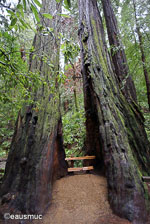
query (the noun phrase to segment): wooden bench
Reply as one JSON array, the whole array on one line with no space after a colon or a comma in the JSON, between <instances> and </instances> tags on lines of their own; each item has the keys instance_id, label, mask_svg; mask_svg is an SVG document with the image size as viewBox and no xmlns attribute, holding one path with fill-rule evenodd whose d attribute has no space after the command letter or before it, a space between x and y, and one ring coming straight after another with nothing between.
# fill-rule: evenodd
<instances>
[{"instance_id":1,"label":"wooden bench","mask_svg":"<svg viewBox=\"0 0 150 224\"><path fill-rule=\"evenodd\" d=\"M142 176L142 180L145 182L150 182L150 176Z\"/></svg>"},{"instance_id":2,"label":"wooden bench","mask_svg":"<svg viewBox=\"0 0 150 224\"><path fill-rule=\"evenodd\" d=\"M90 166L86 167L80 167L68 168L68 172L81 171L93 170L95 168L93 166Z\"/></svg>"},{"instance_id":3,"label":"wooden bench","mask_svg":"<svg viewBox=\"0 0 150 224\"><path fill-rule=\"evenodd\" d=\"M93 166L79 167L74 167L74 161L79 160L93 160L97 157L93 156L84 156L82 157L73 157L65 158L66 161L71 161L71 166L72 167L68 168L68 172L72 172L81 171L93 170L95 168Z\"/></svg>"}]
</instances>

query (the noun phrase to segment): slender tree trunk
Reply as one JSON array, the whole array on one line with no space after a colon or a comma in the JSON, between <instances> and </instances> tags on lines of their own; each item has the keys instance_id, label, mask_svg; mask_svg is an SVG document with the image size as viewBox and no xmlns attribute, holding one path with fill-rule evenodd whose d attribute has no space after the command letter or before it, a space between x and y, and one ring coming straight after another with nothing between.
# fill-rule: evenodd
<instances>
[{"instance_id":1,"label":"slender tree trunk","mask_svg":"<svg viewBox=\"0 0 150 224\"><path fill-rule=\"evenodd\" d=\"M141 54L141 58L143 67L143 71L145 79L147 91L147 96L149 108L150 111L150 81L147 68L146 65L146 59L144 51L143 42L142 33L141 35L140 27L138 21L136 10L136 5L135 0L133 0L133 4L135 16L136 28L139 41L139 46Z\"/></svg>"},{"instance_id":2,"label":"slender tree trunk","mask_svg":"<svg viewBox=\"0 0 150 224\"><path fill-rule=\"evenodd\" d=\"M103 160L105 165L106 175L108 183L108 194L110 205L115 213L130 220L134 223L144 224L147 218L148 200L148 193L147 188L141 179L142 174L150 174L150 164L149 160L150 152L150 146L144 128L143 117L133 101L129 104L120 89L118 81L112 69L109 57L105 45L103 28L101 19L96 0L79 0L79 6L80 22L79 33L81 49L82 69L84 88L84 95L86 118L86 129L88 140L88 151L95 154L99 163ZM93 131L98 134L93 137Z\"/></svg>"},{"instance_id":3,"label":"slender tree trunk","mask_svg":"<svg viewBox=\"0 0 150 224\"><path fill-rule=\"evenodd\" d=\"M74 98L75 108L77 112L79 111L78 104L77 94L76 87L76 69L74 65L71 61L70 59L69 61L72 67L73 71L73 86L74 90L73 88L74 96Z\"/></svg>"},{"instance_id":4,"label":"slender tree trunk","mask_svg":"<svg viewBox=\"0 0 150 224\"><path fill-rule=\"evenodd\" d=\"M25 105L21 110L18 116L18 119L16 123L16 127L9 154L4 177L0 192L0 195L5 197L8 192L11 196L10 205L24 213L37 214L43 212L51 201L51 193L53 180L66 174L67 172L67 166L64 159L65 155L62 142L62 123L59 109L60 105L59 98L59 94L57 82L57 73L59 69L59 52L60 42L56 38L60 28L59 17L56 16L53 20L45 19L41 18L41 22L44 26L53 27L55 32L54 36L48 35L43 35L39 32L35 35L34 42L34 47L36 54L31 58L30 65L30 71L35 72L40 72L41 76L47 83L42 85L34 94L34 102L29 106ZM60 12L61 8L60 4L56 3L55 0L43 0L43 6L40 13L51 13L57 10ZM53 70L48 64L54 64ZM47 62L43 61L47 58Z\"/></svg>"},{"instance_id":5,"label":"slender tree trunk","mask_svg":"<svg viewBox=\"0 0 150 224\"><path fill-rule=\"evenodd\" d=\"M111 55L115 70L115 72L121 85L123 93L126 95L127 99L132 97L132 99L136 102L137 102L135 86L130 74L124 49L123 48L123 44L122 46L120 35L116 18L110 0L102 0L103 9L106 22L107 29L109 41L111 49Z\"/></svg>"},{"instance_id":6,"label":"slender tree trunk","mask_svg":"<svg viewBox=\"0 0 150 224\"><path fill-rule=\"evenodd\" d=\"M77 96L76 87L76 83L74 81L74 91L73 89L74 93L74 98L75 106L77 113L79 111L78 106Z\"/></svg>"}]
</instances>

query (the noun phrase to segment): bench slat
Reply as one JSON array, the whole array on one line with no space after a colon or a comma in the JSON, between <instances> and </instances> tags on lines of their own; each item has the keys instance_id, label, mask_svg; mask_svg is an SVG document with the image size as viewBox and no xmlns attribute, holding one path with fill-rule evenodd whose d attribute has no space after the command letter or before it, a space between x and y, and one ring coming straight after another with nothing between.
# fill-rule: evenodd
<instances>
[{"instance_id":1,"label":"bench slat","mask_svg":"<svg viewBox=\"0 0 150 224\"><path fill-rule=\"evenodd\" d=\"M72 168L68 168L68 172L80 171L93 170L95 168L93 166L89 166L87 167L78 167Z\"/></svg>"},{"instance_id":2,"label":"bench slat","mask_svg":"<svg viewBox=\"0 0 150 224\"><path fill-rule=\"evenodd\" d=\"M150 176L142 176L142 180L146 182L150 182Z\"/></svg>"},{"instance_id":3,"label":"bench slat","mask_svg":"<svg viewBox=\"0 0 150 224\"><path fill-rule=\"evenodd\" d=\"M73 157L65 158L66 161L77 160L83 160L88 159L88 160L97 158L94 156L85 156L83 157Z\"/></svg>"}]
</instances>

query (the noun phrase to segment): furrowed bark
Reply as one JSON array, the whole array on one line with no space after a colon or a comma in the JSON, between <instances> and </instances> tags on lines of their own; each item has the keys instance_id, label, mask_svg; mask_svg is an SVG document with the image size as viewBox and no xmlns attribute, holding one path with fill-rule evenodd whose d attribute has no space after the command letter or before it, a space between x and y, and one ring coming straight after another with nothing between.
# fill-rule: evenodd
<instances>
[{"instance_id":1,"label":"furrowed bark","mask_svg":"<svg viewBox=\"0 0 150 224\"><path fill-rule=\"evenodd\" d=\"M108 37L111 49L111 55L115 70L115 72L117 76L122 89L122 91L126 96L127 99L131 99L131 98L136 102L137 102L136 91L134 83L130 74L124 49L122 44L117 22L110 0L102 0L102 2L106 24L108 35Z\"/></svg>"},{"instance_id":2,"label":"furrowed bark","mask_svg":"<svg viewBox=\"0 0 150 224\"><path fill-rule=\"evenodd\" d=\"M59 53L60 41L56 39L58 33L60 28L59 21L59 17L55 16L54 20L50 20L45 18L41 18L41 22L45 27L54 27L54 37L50 33L47 35L43 35L39 32L35 35L34 42L35 55L30 59L30 71L35 72L40 72L41 77L46 81L34 94L34 102L30 105L24 105L19 114L14 135L9 153L3 182L1 188L0 193L1 197L8 193L11 194L10 206L19 210L24 213L37 214L43 212L50 203L51 201L51 196L52 184L55 179L67 174L67 166L65 160L65 154L62 141L62 125L60 111L59 93L57 81L57 76L59 69ZM57 9L59 13L61 9L61 5L52 0L43 0L43 6L40 13L52 13ZM49 63L54 65L53 69L48 65ZM47 58L46 62L43 61Z\"/></svg>"},{"instance_id":3,"label":"furrowed bark","mask_svg":"<svg viewBox=\"0 0 150 224\"><path fill-rule=\"evenodd\" d=\"M105 44L103 28L101 19L96 0L79 0L79 12L80 16L79 33L81 49L82 69L84 88L85 109L87 122L86 123L86 129L88 140L89 151L94 150L91 154L95 154L99 163L103 159L105 166L106 174L108 185L108 195L110 204L114 212L120 216L126 218L134 223L144 224L147 218L148 204L148 194L146 185L141 181L142 174L150 175L150 163L148 159L150 154L150 146L144 129L143 116L136 106L133 101L129 104L126 98L121 92L118 81L112 69L108 53ZM92 131L97 132L97 139L93 139ZM89 127L89 118L93 129ZM95 142L99 142L99 146L95 147Z\"/></svg>"}]
</instances>

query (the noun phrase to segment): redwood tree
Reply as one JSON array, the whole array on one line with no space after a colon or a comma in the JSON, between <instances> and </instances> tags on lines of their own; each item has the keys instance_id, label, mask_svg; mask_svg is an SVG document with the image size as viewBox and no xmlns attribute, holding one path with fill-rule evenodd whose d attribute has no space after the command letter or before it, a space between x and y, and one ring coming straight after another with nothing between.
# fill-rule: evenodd
<instances>
[{"instance_id":1,"label":"redwood tree","mask_svg":"<svg viewBox=\"0 0 150 224\"><path fill-rule=\"evenodd\" d=\"M141 58L143 67L143 71L145 79L147 91L147 97L149 109L150 111L150 81L149 74L146 64L146 59L144 49L143 42L143 38L140 27L138 20L136 3L135 0L131 1L133 2L133 4L135 19L136 31L138 36L139 42L139 47L141 54Z\"/></svg>"},{"instance_id":2,"label":"redwood tree","mask_svg":"<svg viewBox=\"0 0 150 224\"><path fill-rule=\"evenodd\" d=\"M81 49L82 69L84 88L84 95L86 118L86 129L88 138L87 147L88 153L95 154L100 164L103 160L104 163L108 185L108 195L110 204L114 212L120 216L128 219L134 223L144 224L147 218L148 204L148 194L146 185L141 181L142 174L150 174L150 164L149 160L150 152L150 146L144 128L144 118L133 100L130 105L120 88L118 80L114 74L107 50L105 44L104 32L101 19L96 0L79 0L79 12L80 16L79 33ZM96 134L92 135L94 130Z\"/></svg>"},{"instance_id":3,"label":"redwood tree","mask_svg":"<svg viewBox=\"0 0 150 224\"><path fill-rule=\"evenodd\" d=\"M30 71L35 72L40 72L41 78L45 81L41 87L34 93L34 99L32 105L24 105L24 106L19 113L13 138L10 151L8 157L4 179L0 191L0 195L3 196L2 200L7 197L8 191L11 196L9 198L11 207L19 209L24 213L40 213L44 211L47 206L51 201L51 193L53 180L66 174L67 172L67 166L64 159L65 155L62 142L62 126L60 112L59 92L58 89L57 76L59 72L59 61L60 41L57 37L60 29L60 17L56 16L51 20L41 16L41 24L44 26L54 28L54 35L50 32L45 35L39 32L38 30L35 36L33 45L34 47L34 52L30 58ZM61 5L54 0L43 0L40 13L52 13L56 11L61 12Z\"/></svg>"},{"instance_id":4,"label":"redwood tree","mask_svg":"<svg viewBox=\"0 0 150 224\"><path fill-rule=\"evenodd\" d=\"M136 91L134 83L130 74L124 49L122 44L120 35L118 27L117 20L114 13L110 0L102 0L103 9L106 22L106 24L108 35L109 42L111 50L111 54L112 60L114 65L115 73L117 76L123 92L126 96L127 100L129 98L131 98L135 101L137 101L136 95Z\"/></svg>"}]
</instances>

